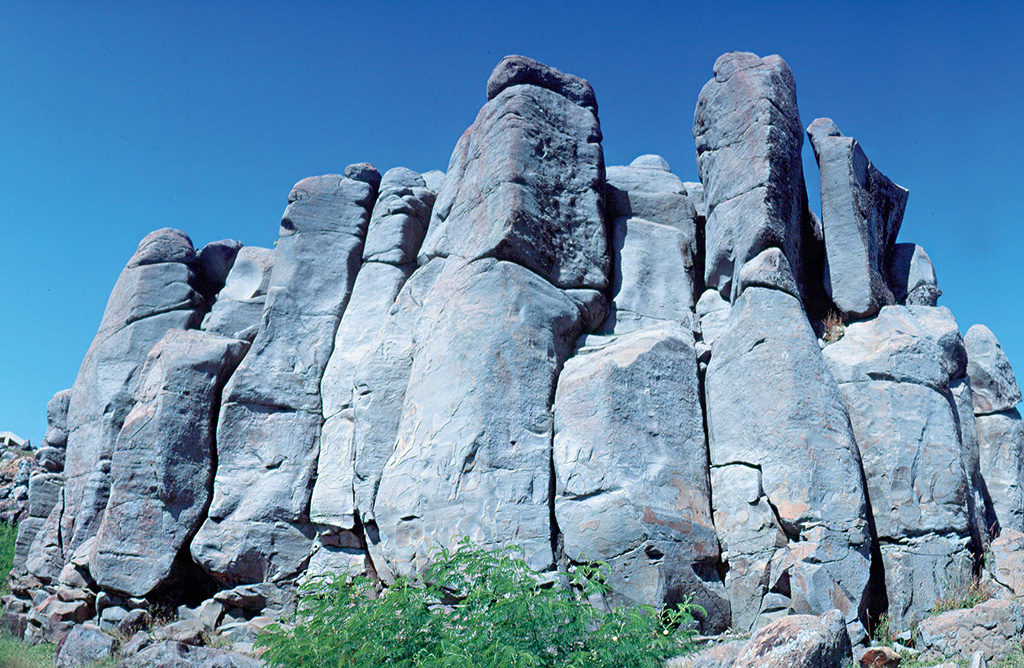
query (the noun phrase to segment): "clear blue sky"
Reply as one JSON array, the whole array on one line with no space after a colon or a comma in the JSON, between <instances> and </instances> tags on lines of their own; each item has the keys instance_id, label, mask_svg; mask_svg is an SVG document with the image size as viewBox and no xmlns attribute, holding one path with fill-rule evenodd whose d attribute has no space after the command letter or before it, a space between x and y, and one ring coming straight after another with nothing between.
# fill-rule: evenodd
<instances>
[{"instance_id":1,"label":"clear blue sky","mask_svg":"<svg viewBox=\"0 0 1024 668\"><path fill-rule=\"evenodd\" d=\"M72 384L119 272L145 233L164 226L183 228L198 246L224 237L270 247L291 185L307 175L338 172L351 162L370 161L380 168L445 169L454 144L485 101L485 80L501 56L522 53L591 80L598 94L607 164L624 164L641 153L661 153L684 180L697 180L691 126L696 97L719 53L735 50L782 54L796 75L802 124L830 115L846 134L858 138L877 167L912 192L900 237L923 245L936 263L944 305L951 307L963 331L976 322L989 324L1024 377L1024 272L1020 271L1024 250L1024 3L728 3L550 3L74 2L0 1L0 195L5 247L0 272L0 426L40 443L48 397ZM804 149L811 206L817 209L817 176L809 146Z\"/></svg>"}]
</instances>

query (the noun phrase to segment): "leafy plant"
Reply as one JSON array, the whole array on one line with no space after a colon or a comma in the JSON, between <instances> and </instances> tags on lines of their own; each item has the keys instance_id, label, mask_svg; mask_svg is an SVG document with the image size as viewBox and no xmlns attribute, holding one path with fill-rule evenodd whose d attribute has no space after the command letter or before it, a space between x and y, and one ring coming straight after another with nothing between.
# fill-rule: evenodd
<instances>
[{"instance_id":1,"label":"leafy plant","mask_svg":"<svg viewBox=\"0 0 1024 668\"><path fill-rule=\"evenodd\" d=\"M373 581L363 576L350 581L327 574L314 579L301 588L299 614L293 626L271 625L256 639L256 646L265 650L261 657L271 665L295 667L318 666L429 668L616 668L623 666L650 668L661 666L666 658L689 649L695 606L688 603L661 612L649 606L623 607L604 614L586 602L589 597L607 594L606 565L578 566L566 574L567 583L547 582L527 565L514 547L491 552L476 548L465 539L455 551L438 550L420 583L403 577L376 596Z\"/></svg>"},{"instance_id":2,"label":"leafy plant","mask_svg":"<svg viewBox=\"0 0 1024 668\"><path fill-rule=\"evenodd\" d=\"M0 523L0 578L2 578L2 584L0 584L0 595L5 595L10 593L10 586L9 575L13 566L15 550L15 545L18 531L16 525L12 524Z\"/></svg>"}]
</instances>

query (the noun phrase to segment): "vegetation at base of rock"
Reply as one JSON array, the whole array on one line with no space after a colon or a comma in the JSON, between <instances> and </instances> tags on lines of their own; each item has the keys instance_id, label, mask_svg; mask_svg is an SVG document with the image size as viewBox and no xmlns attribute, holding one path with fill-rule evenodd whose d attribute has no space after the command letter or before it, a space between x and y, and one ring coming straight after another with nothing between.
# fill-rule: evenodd
<instances>
[{"instance_id":1,"label":"vegetation at base of rock","mask_svg":"<svg viewBox=\"0 0 1024 668\"><path fill-rule=\"evenodd\" d=\"M11 571L13 564L15 552L15 546L18 530L16 525L12 524L0 523L0 574L2 574L2 583L0 583L0 595L5 595L10 593L10 584L7 576Z\"/></svg>"},{"instance_id":2,"label":"vegetation at base of rock","mask_svg":"<svg viewBox=\"0 0 1024 668\"><path fill-rule=\"evenodd\" d=\"M677 608L659 611L649 606L621 607L604 614L587 602L608 592L601 566L578 566L566 574L570 587L544 581L540 574L530 569L513 547L490 552L476 548L465 541L454 551L443 549L435 553L421 583L402 577L375 598L373 581L361 576L352 580L328 574L314 578L302 588L298 618L294 627L270 626L256 641L269 665L296 667L335 665L358 666L510 668L524 667L609 668L624 666L643 668L662 666L665 659L690 649L695 606L685 602Z\"/></svg>"},{"instance_id":3,"label":"vegetation at base of rock","mask_svg":"<svg viewBox=\"0 0 1024 668\"><path fill-rule=\"evenodd\" d=\"M46 643L33 646L26 645L15 638L5 633L0 633L0 665L4 668L52 668L53 664L54 645Z\"/></svg>"},{"instance_id":4,"label":"vegetation at base of rock","mask_svg":"<svg viewBox=\"0 0 1024 668\"><path fill-rule=\"evenodd\" d=\"M843 324L841 316L835 311L830 311L825 317L822 322L823 333L822 338L826 343L833 343L841 339L845 332L845 328Z\"/></svg>"},{"instance_id":5,"label":"vegetation at base of rock","mask_svg":"<svg viewBox=\"0 0 1024 668\"><path fill-rule=\"evenodd\" d=\"M971 608L994 597L989 585L973 577L967 579L958 579L950 584L946 594L937 598L932 609L933 614L964 608Z\"/></svg>"}]
</instances>

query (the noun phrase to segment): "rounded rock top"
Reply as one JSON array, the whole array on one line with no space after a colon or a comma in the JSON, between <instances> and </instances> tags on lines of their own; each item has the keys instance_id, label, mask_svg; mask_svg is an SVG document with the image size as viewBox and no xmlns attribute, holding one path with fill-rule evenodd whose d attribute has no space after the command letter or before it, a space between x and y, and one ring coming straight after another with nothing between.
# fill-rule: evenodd
<instances>
[{"instance_id":1,"label":"rounded rock top","mask_svg":"<svg viewBox=\"0 0 1024 668\"><path fill-rule=\"evenodd\" d=\"M584 79L561 71L532 59L517 55L510 55L503 58L494 69L488 80L486 88L488 100L493 99L503 91L513 85L528 84L538 86L560 94L578 105L590 109L596 116L598 108L595 93L590 83Z\"/></svg>"},{"instance_id":2,"label":"rounded rock top","mask_svg":"<svg viewBox=\"0 0 1024 668\"><path fill-rule=\"evenodd\" d=\"M649 169L653 169L667 172L671 172L670 165L662 156L654 154L645 154L636 158L630 163L630 167Z\"/></svg>"}]
</instances>

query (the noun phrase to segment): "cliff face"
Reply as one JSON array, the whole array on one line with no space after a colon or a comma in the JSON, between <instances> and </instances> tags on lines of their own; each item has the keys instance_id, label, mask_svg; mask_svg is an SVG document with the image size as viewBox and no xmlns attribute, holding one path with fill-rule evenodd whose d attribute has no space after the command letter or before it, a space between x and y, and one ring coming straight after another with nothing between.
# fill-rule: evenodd
<instances>
[{"instance_id":1,"label":"cliff face","mask_svg":"<svg viewBox=\"0 0 1024 668\"><path fill-rule=\"evenodd\" d=\"M487 102L456 146L446 175L352 164L342 174L306 178L292 190L274 250L219 241L197 252L184 232L162 229L146 237L120 277L74 386L54 397L18 545L12 590L33 603L28 634L54 637L93 615L109 626L148 599L195 605L212 597L228 608L277 615L289 611L297 582L322 571L370 572L385 582L423 567L432 548L467 537L483 547L519 544L535 569L596 560L610 564L613 603L673 604L690 595L707 610L703 630L755 629L780 616L840 610L855 639L883 612L898 629L918 621L958 578L978 571L980 555L1000 532L1024 531L1024 436L1014 375L992 332L977 326L962 337L951 312L940 306L934 268L921 246L895 243L908 196L828 119L816 119L806 131L820 167L821 220L810 211L800 157L804 138L792 72L780 57L733 53L720 57L697 102L693 131L701 183L683 183L657 155L605 168L596 98L588 82L517 55L502 59L487 83Z\"/></svg>"}]
</instances>

